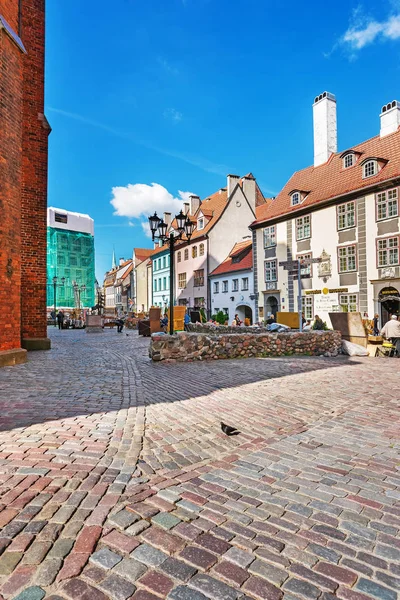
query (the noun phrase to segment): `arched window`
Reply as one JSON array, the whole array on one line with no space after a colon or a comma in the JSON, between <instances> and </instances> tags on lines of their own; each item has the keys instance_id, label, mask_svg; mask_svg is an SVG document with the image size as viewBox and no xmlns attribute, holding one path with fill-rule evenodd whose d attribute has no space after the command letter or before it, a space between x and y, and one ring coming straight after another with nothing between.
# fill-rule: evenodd
<instances>
[{"instance_id":1,"label":"arched window","mask_svg":"<svg viewBox=\"0 0 400 600\"><path fill-rule=\"evenodd\" d=\"M376 160L368 160L363 166L363 178L367 178L372 176L376 174L378 172Z\"/></svg>"},{"instance_id":2,"label":"arched window","mask_svg":"<svg viewBox=\"0 0 400 600\"><path fill-rule=\"evenodd\" d=\"M204 243L201 243L199 246L199 255L202 256L204 255Z\"/></svg>"},{"instance_id":3,"label":"arched window","mask_svg":"<svg viewBox=\"0 0 400 600\"><path fill-rule=\"evenodd\" d=\"M180 250L177 254L177 262L181 262L181 252Z\"/></svg>"},{"instance_id":4,"label":"arched window","mask_svg":"<svg viewBox=\"0 0 400 600\"><path fill-rule=\"evenodd\" d=\"M291 202L292 206L294 206L300 204L301 200L301 197L299 192L294 192L291 196Z\"/></svg>"},{"instance_id":5,"label":"arched window","mask_svg":"<svg viewBox=\"0 0 400 600\"><path fill-rule=\"evenodd\" d=\"M343 159L343 168L348 168L354 165L355 161L355 155L352 153L348 153L350 154L346 154Z\"/></svg>"},{"instance_id":6,"label":"arched window","mask_svg":"<svg viewBox=\"0 0 400 600\"><path fill-rule=\"evenodd\" d=\"M189 256L189 251L187 247L184 251L184 260L188 260Z\"/></svg>"},{"instance_id":7,"label":"arched window","mask_svg":"<svg viewBox=\"0 0 400 600\"><path fill-rule=\"evenodd\" d=\"M193 246L192 249L192 258L196 258L197 256L197 246Z\"/></svg>"}]
</instances>

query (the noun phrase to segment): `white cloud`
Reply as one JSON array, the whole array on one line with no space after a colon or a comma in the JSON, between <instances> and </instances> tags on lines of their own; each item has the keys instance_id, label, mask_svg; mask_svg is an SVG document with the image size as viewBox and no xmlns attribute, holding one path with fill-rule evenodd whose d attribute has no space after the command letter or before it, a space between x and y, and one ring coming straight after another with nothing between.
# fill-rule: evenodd
<instances>
[{"instance_id":1,"label":"white cloud","mask_svg":"<svg viewBox=\"0 0 400 600\"><path fill-rule=\"evenodd\" d=\"M359 50L377 41L395 40L400 38L400 14L392 15L385 20L380 22L370 18L363 17L359 8L353 14L353 22L341 39L340 43L348 48L352 51L354 57L354 52Z\"/></svg>"},{"instance_id":2,"label":"white cloud","mask_svg":"<svg viewBox=\"0 0 400 600\"><path fill-rule=\"evenodd\" d=\"M166 119L170 120L175 124L176 124L181 121L183 117L182 113L173 108L169 108L165 110L163 114Z\"/></svg>"},{"instance_id":3,"label":"white cloud","mask_svg":"<svg viewBox=\"0 0 400 600\"><path fill-rule=\"evenodd\" d=\"M192 193L180 191L178 193L178 197L174 197L165 187L157 183L153 183L150 185L137 183L124 186L113 187L111 203L115 210L113 215L139 219L146 218L155 212L162 217L162 212L171 212L173 216L183 208L183 202L186 202Z\"/></svg>"},{"instance_id":4,"label":"white cloud","mask_svg":"<svg viewBox=\"0 0 400 600\"><path fill-rule=\"evenodd\" d=\"M150 228L149 222L147 221L143 221L141 224L144 232L147 237L152 238L152 234Z\"/></svg>"}]
</instances>

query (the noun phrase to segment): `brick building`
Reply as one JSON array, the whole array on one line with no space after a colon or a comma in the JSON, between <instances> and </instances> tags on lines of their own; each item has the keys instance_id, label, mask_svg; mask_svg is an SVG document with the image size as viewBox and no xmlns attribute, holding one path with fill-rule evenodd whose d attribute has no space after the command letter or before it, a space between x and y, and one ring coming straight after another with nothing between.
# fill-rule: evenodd
<instances>
[{"instance_id":1,"label":"brick building","mask_svg":"<svg viewBox=\"0 0 400 600\"><path fill-rule=\"evenodd\" d=\"M0 233L1 248L0 257L0 365L26 361L26 349L50 348L46 330L46 232L48 136L50 129L44 113L44 40L45 0L2 0L0 7L0 129L2 133L0 137L0 202L3 218Z\"/></svg>"}]
</instances>

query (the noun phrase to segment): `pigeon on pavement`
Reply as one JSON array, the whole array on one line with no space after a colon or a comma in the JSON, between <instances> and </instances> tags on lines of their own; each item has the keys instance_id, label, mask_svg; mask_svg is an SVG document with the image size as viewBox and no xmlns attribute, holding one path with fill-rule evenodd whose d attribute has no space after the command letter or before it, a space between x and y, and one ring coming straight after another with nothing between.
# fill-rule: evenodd
<instances>
[{"instance_id":1,"label":"pigeon on pavement","mask_svg":"<svg viewBox=\"0 0 400 600\"><path fill-rule=\"evenodd\" d=\"M235 435L237 435L241 432L239 431L238 431L236 427L234 427L224 424L226 423L221 422L221 429L226 435L230 436Z\"/></svg>"}]
</instances>

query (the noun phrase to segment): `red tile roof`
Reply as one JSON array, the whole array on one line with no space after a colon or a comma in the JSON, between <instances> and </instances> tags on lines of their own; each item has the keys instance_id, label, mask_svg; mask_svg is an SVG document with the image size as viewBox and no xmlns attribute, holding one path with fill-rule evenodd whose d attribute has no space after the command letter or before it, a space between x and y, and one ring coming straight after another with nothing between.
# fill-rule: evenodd
<instances>
[{"instance_id":1,"label":"red tile roof","mask_svg":"<svg viewBox=\"0 0 400 600\"><path fill-rule=\"evenodd\" d=\"M333 154L325 164L316 167L312 166L294 173L279 194L274 200L256 208L256 220L253 225L261 223L317 204L330 199L373 186L400 176L400 130L382 138L376 136L346 151L353 151L359 154L354 165L346 169L343 168L343 152ZM377 175L363 179L363 170L361 164L366 158L375 158L387 161ZM294 190L298 190L308 192L302 203L292 207L289 194Z\"/></svg>"},{"instance_id":2,"label":"red tile roof","mask_svg":"<svg viewBox=\"0 0 400 600\"><path fill-rule=\"evenodd\" d=\"M154 249L150 249L134 248L134 251L136 266L142 262L147 259L155 252Z\"/></svg>"},{"instance_id":3,"label":"red tile roof","mask_svg":"<svg viewBox=\"0 0 400 600\"><path fill-rule=\"evenodd\" d=\"M210 275L219 275L239 271L251 269L253 265L252 250L252 240L246 240L235 244L229 255ZM234 262L234 259L239 257L242 255L241 259L237 262Z\"/></svg>"}]
</instances>

